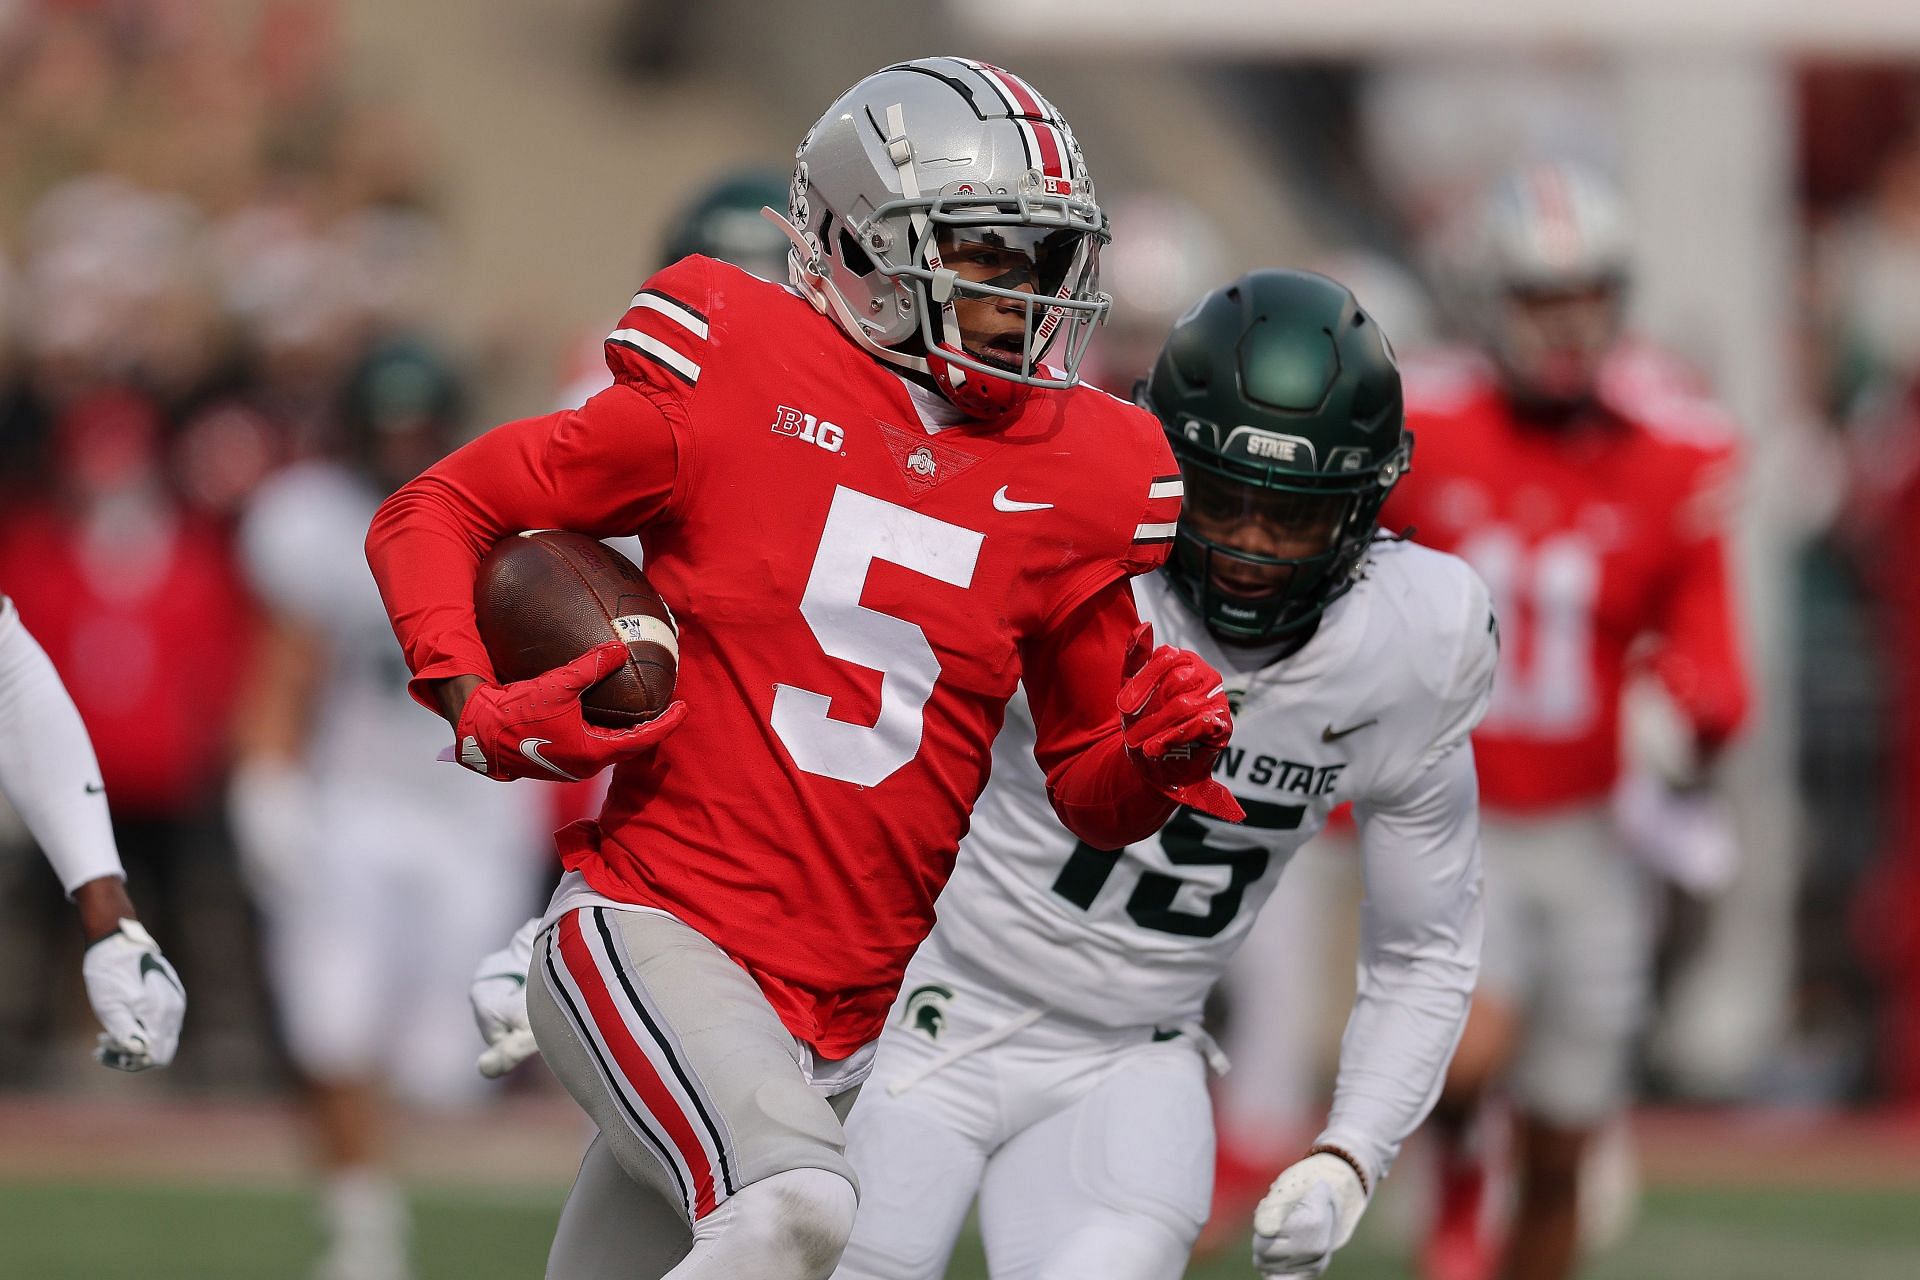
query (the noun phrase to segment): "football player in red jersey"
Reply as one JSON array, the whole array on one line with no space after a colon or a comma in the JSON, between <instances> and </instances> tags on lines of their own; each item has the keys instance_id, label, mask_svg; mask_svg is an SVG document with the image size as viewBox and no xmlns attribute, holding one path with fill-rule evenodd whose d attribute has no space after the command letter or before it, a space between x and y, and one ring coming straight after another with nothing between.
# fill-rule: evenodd
<instances>
[{"instance_id":1,"label":"football player in red jersey","mask_svg":"<svg viewBox=\"0 0 1920 1280\"><path fill-rule=\"evenodd\" d=\"M1182 485L1154 418L1075 381L1087 338L1106 305L1094 272L1106 225L1073 135L1054 108L1015 75L969 59L931 58L883 69L838 99L800 145L790 202L792 288L695 256L653 276L606 343L616 384L577 409L497 427L399 491L374 519L367 550L422 700L451 720L460 762L496 778L616 771L603 812L560 833L567 871L535 947L528 1006L542 1055L601 1127L561 1219L550 1276L820 1277L830 1273L850 1230L856 1193L839 1126L983 785L1007 697L1025 679L1053 807L1081 840L1111 850L1159 829L1179 803L1237 819L1240 810L1210 772L1231 728L1220 676L1191 652L1154 645L1138 623L1127 578L1159 566L1172 542ZM680 619L680 704L630 731L598 730L579 717L578 692L623 655L612 641L559 672L502 687L475 632L471 589L477 561L498 538L535 526L642 537L648 573Z\"/></svg>"},{"instance_id":2,"label":"football player in red jersey","mask_svg":"<svg viewBox=\"0 0 1920 1280\"><path fill-rule=\"evenodd\" d=\"M1408 417L1417 439L1414 473L1397 490L1382 522L1468 560L1487 583L1503 630L1503 651L1491 707L1473 742L1480 768L1488 909L1481 990L1434 1122L1443 1142L1441 1211L1426 1259L1434 1280L1465 1280L1491 1272L1495 1261L1477 1233L1484 1173L1465 1140L1478 1100L1498 1077L1513 1100L1517 1202L1500 1274L1513 1280L1563 1278L1574 1267L1582 1163L1594 1134L1627 1103L1631 1048L1646 1002L1655 911L1646 867L1625 852L1633 832L1608 809L1620 780L1619 737L1623 684L1644 652L1692 730L1696 775L1687 785L1637 790L1632 827L1663 847L1637 850L1684 881L1722 875L1729 844L1703 789L1711 762L1741 723L1749 697L1735 618L1725 526L1735 438L1721 415L1669 363L1620 339L1628 241L1618 198L1600 177L1580 167L1544 162L1517 170L1489 192L1467 249L1484 354L1407 365Z\"/></svg>"}]
</instances>

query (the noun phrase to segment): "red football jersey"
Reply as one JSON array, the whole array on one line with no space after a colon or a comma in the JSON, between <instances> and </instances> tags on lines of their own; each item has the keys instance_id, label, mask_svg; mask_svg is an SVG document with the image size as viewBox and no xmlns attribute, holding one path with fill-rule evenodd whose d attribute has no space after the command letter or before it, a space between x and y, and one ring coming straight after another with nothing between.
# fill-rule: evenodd
<instances>
[{"instance_id":1,"label":"red football jersey","mask_svg":"<svg viewBox=\"0 0 1920 1280\"><path fill-rule=\"evenodd\" d=\"M990 745L1023 670L1046 718L1039 755L1051 773L1098 741L1120 759L1115 695L1133 610L1125 580L1164 561L1179 510L1179 474L1155 419L1092 388L1036 392L1010 420L929 430L900 380L793 292L697 256L658 273L636 298L606 347L617 384L576 409L495 429L400 492L375 523L368 549L417 680L491 671L472 626L472 565L495 537L532 526L642 536L647 573L680 622L679 692L690 714L654 754L616 770L600 819L562 832L563 858L607 897L667 909L751 970L791 1031L835 1058L877 1036L907 960L926 932L990 763ZM1082 789L1080 803L1104 806L1109 793Z\"/></svg>"},{"instance_id":2,"label":"red football jersey","mask_svg":"<svg viewBox=\"0 0 1920 1280\"><path fill-rule=\"evenodd\" d=\"M1645 654L1702 741L1718 745L1736 729L1748 706L1748 682L1730 586L1726 527L1735 461L1735 436L1724 418L1656 354L1628 349L1609 361L1601 376L1600 410L1565 427L1539 427L1519 420L1486 363L1465 354L1407 363L1407 417L1416 440L1412 470L1392 496L1383 517L1384 528L1414 527L1417 540L1462 556L1479 572L1490 590L1502 631L1502 659L1488 715L1473 738L1484 803L1495 811L1529 812L1595 801L1608 793L1617 776L1620 706L1630 664Z\"/></svg>"}]
</instances>

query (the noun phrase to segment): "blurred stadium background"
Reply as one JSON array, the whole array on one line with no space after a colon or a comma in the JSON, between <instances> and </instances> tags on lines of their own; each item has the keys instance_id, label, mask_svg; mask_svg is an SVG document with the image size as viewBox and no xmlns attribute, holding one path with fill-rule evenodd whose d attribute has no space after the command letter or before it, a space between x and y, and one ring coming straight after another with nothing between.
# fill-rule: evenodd
<instances>
[{"instance_id":1,"label":"blurred stadium background","mask_svg":"<svg viewBox=\"0 0 1920 1280\"><path fill-rule=\"evenodd\" d=\"M639 0L0 0L0 580L59 665L95 735L136 899L193 993L185 1043L173 1070L130 1079L92 1069L75 931L52 876L15 827L0 833L0 1127L0 1277L303 1277L317 1248L292 1083L259 960L259 927L222 813L234 706L257 632L233 537L252 493L278 467L342 447L341 404L369 352L403 340L458 378L466 431L546 409L597 355L597 338L660 254L675 211L704 183L738 166L781 165L818 109L867 69L923 52L972 52L1019 68L1073 119L1117 225L1105 279L1126 314L1100 338L1099 365L1117 388L1190 296L1253 265L1311 265L1347 280L1405 351L1446 334L1425 251L1437 223L1494 168L1535 150L1585 157L1620 176L1636 216L1635 327L1701 368L1741 422L1751 450L1741 518L1744 580L1765 705L1732 768L1745 861L1734 885L1673 944L1643 1056L1641 1210L1592 1271L1602 1278L1920 1275L1920 451L1920 6L1882 1L1577 5L1561 0L1354 0L1334 8L1231 0L930 0L893 4ZM402 1108L391 1141L414 1196L421 1277L533 1276L582 1143L583 1120L542 1071L497 1093ZM1335 1276L1405 1276L1405 1216L1382 1208ZM1194 1275L1250 1275L1238 1250ZM1327 985L1338 991L1351 966L1330 952ZM1643 749L1657 750L1659 716L1641 716Z\"/></svg>"}]
</instances>

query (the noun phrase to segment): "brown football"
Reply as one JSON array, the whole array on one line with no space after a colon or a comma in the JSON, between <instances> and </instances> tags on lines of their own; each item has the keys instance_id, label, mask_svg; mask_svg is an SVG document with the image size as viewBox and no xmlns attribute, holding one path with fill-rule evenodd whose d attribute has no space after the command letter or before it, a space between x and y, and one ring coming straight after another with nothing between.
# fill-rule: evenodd
<instances>
[{"instance_id":1,"label":"brown football","mask_svg":"<svg viewBox=\"0 0 1920 1280\"><path fill-rule=\"evenodd\" d=\"M638 566L617 551L587 535L542 529L501 540L481 562L474 587L478 630L501 682L524 680L563 665L610 638L627 642L628 661L586 691L582 699L587 721L606 727L627 727L653 719L671 703L677 672L677 628L669 609Z\"/></svg>"}]
</instances>

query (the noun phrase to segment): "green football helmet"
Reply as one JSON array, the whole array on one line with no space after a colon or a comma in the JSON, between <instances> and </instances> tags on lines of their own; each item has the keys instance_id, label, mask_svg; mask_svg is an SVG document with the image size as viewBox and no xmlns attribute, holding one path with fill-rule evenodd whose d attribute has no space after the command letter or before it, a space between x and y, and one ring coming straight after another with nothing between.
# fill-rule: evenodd
<instances>
[{"instance_id":1,"label":"green football helmet","mask_svg":"<svg viewBox=\"0 0 1920 1280\"><path fill-rule=\"evenodd\" d=\"M1175 324L1149 376L1136 387L1136 400L1160 419L1180 465L1186 492L1167 574L1177 593L1218 639L1246 646L1299 636L1352 584L1374 536L1383 502L1409 466L1413 440L1405 428L1400 376L1387 338L1345 287L1321 275L1291 270L1260 270L1206 295Z\"/></svg>"},{"instance_id":2,"label":"green football helmet","mask_svg":"<svg viewBox=\"0 0 1920 1280\"><path fill-rule=\"evenodd\" d=\"M742 169L722 176L700 191L673 221L663 251L662 264L669 265L695 253L729 263L763 279L784 284L788 278L789 240L783 231L760 215L763 206L785 211L789 196L790 174L775 169Z\"/></svg>"}]
</instances>

